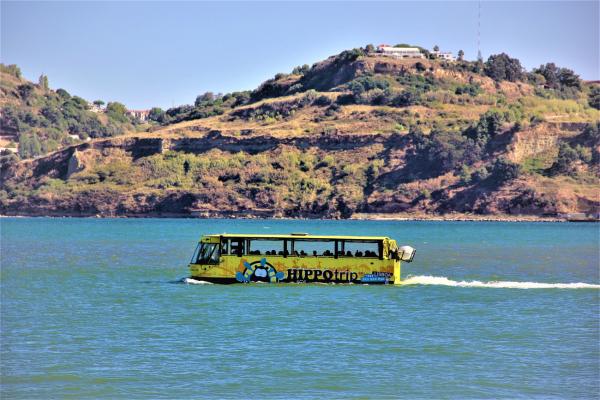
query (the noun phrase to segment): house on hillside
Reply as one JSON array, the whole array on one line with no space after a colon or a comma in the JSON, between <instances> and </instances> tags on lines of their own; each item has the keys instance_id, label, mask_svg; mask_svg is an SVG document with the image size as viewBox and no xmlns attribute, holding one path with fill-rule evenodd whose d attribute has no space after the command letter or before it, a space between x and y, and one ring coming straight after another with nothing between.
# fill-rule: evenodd
<instances>
[{"instance_id":1,"label":"house on hillside","mask_svg":"<svg viewBox=\"0 0 600 400\"><path fill-rule=\"evenodd\" d=\"M96 113L101 113L105 111L105 108L102 106L92 103L88 103L89 111Z\"/></svg>"},{"instance_id":2,"label":"house on hillside","mask_svg":"<svg viewBox=\"0 0 600 400\"><path fill-rule=\"evenodd\" d=\"M381 55L389 56L397 58L424 58L424 56L421 52L419 48L413 47L394 47L386 44L382 44L377 47L377 52L383 54Z\"/></svg>"},{"instance_id":3,"label":"house on hillside","mask_svg":"<svg viewBox=\"0 0 600 400\"><path fill-rule=\"evenodd\" d=\"M148 119L149 114L150 110L127 110L127 114L143 122L147 121Z\"/></svg>"},{"instance_id":4,"label":"house on hillside","mask_svg":"<svg viewBox=\"0 0 600 400\"><path fill-rule=\"evenodd\" d=\"M431 54L432 54L438 58L441 59L448 61L456 61L457 58L454 56L452 52L432 51Z\"/></svg>"},{"instance_id":5,"label":"house on hillside","mask_svg":"<svg viewBox=\"0 0 600 400\"><path fill-rule=\"evenodd\" d=\"M16 147L0 147L0 154L5 154L12 153L17 154L18 152L18 146Z\"/></svg>"}]
</instances>

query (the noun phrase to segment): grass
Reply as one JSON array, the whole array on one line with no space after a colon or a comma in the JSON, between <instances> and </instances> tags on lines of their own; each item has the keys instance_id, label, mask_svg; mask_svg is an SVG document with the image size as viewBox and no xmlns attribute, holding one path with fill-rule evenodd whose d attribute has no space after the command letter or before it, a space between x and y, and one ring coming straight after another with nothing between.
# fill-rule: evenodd
<instances>
[{"instance_id":1,"label":"grass","mask_svg":"<svg viewBox=\"0 0 600 400\"><path fill-rule=\"evenodd\" d=\"M553 151L540 154L524 159L521 163L521 167L524 173L534 173L541 174L544 170L548 169L552 165L556 158L557 152Z\"/></svg>"}]
</instances>

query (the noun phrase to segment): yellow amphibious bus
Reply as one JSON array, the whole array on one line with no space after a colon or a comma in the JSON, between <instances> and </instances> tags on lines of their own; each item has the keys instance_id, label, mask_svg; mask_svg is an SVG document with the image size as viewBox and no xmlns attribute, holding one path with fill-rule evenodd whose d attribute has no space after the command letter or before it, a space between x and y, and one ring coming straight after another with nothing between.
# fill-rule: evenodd
<instances>
[{"instance_id":1,"label":"yellow amphibious bus","mask_svg":"<svg viewBox=\"0 0 600 400\"><path fill-rule=\"evenodd\" d=\"M216 234L202 236L190 263L191 278L216 283L238 283L261 282L271 283L286 282L309 283L352 283L375 284L400 283L400 261L412 262L416 250L409 246L398 247L396 241L388 237L370 236L320 236L303 233L292 233L287 235L238 234Z\"/></svg>"}]
</instances>

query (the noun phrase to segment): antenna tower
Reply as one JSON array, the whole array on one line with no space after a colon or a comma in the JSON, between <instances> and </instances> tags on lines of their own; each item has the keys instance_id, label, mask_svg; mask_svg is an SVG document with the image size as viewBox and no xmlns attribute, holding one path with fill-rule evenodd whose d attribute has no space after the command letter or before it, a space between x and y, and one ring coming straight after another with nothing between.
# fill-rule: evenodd
<instances>
[{"instance_id":1,"label":"antenna tower","mask_svg":"<svg viewBox=\"0 0 600 400\"><path fill-rule=\"evenodd\" d=\"M477 60L481 62L483 59L481 52L480 42L480 38L481 34L480 35L481 29L481 0L479 0L478 3L478 20L477 41L477 45L478 51Z\"/></svg>"}]
</instances>

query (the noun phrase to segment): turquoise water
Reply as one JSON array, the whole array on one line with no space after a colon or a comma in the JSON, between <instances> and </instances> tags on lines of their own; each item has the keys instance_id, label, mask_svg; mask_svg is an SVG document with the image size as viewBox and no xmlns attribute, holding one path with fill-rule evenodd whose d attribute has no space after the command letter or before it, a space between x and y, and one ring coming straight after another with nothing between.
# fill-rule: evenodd
<instances>
[{"instance_id":1,"label":"turquoise water","mask_svg":"<svg viewBox=\"0 0 600 400\"><path fill-rule=\"evenodd\" d=\"M595 224L544 223L188 220L1 219L1 398L63 398L376 398L597 398L600 390L599 289L578 286L535 288L538 283L576 283L599 284L599 226ZM186 266L200 234L222 232L284 233L296 231L326 234L389 235L418 249L414 263L403 265L403 276L415 283L407 286L195 285L176 283L187 276Z\"/></svg>"}]
</instances>

